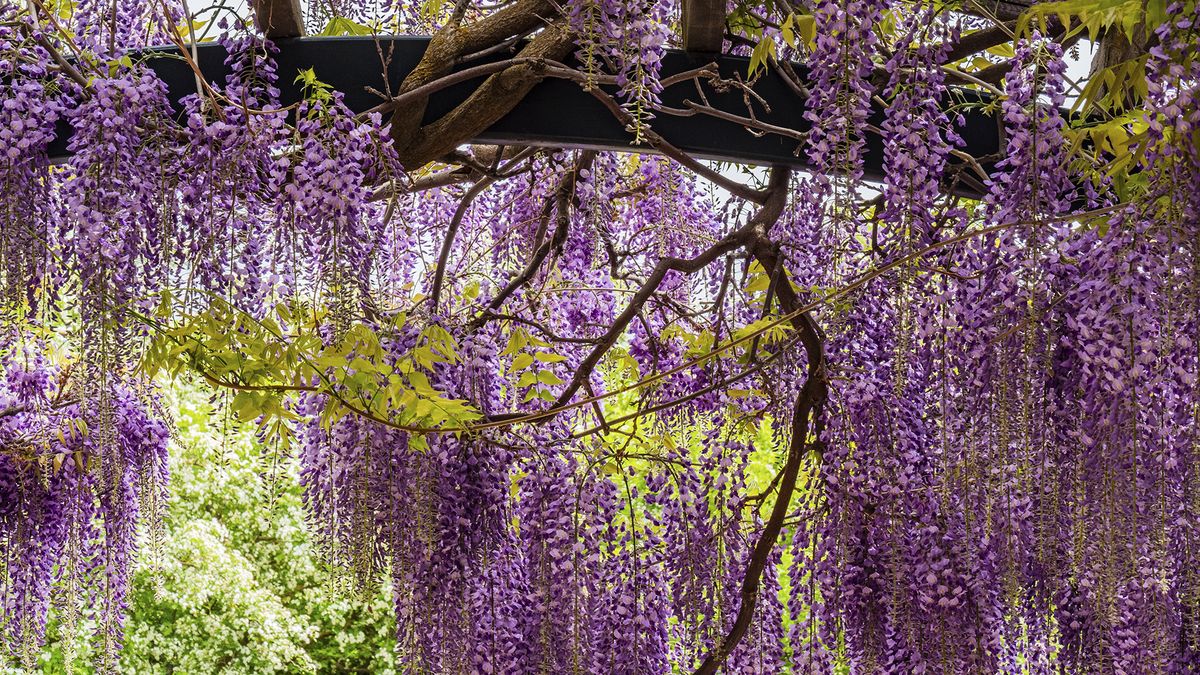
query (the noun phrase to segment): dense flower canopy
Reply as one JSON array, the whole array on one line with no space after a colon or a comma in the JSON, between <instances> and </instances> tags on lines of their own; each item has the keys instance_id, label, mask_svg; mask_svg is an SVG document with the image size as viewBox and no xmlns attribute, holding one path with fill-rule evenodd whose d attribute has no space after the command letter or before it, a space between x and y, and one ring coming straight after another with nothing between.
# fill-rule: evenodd
<instances>
[{"instance_id":1,"label":"dense flower canopy","mask_svg":"<svg viewBox=\"0 0 1200 675\"><path fill-rule=\"evenodd\" d=\"M731 80L704 68L664 78L663 57L689 26L675 0L515 0L497 3L311 1L307 30L330 35L432 34L426 57L370 111L353 111L320 71L284 72L271 24L226 7L132 0L7 1L0 5L0 631L11 661L32 667L53 611L72 640L93 642L99 670L118 669L130 567L155 530L166 494L170 417L155 389L174 378L196 378L297 472L331 580L348 593L392 582L398 658L413 673L826 673L1191 673L1200 671L1200 27L1196 3L1062 1L1001 18L980 5L901 0L729 3L723 49L749 64ZM549 72L603 101L630 133L629 151L481 145L471 141ZM700 81L746 98L740 133L785 137L809 170L721 165L688 157L655 131L664 116L730 115L707 104ZM229 74L174 102L144 48L163 44L192 69L194 42L222 44ZM430 121L427 98L459 68L501 51L515 55L454 112ZM788 129L758 120L754 84L782 76L808 106ZM993 115L1001 130L998 156L968 157L958 131L965 113ZM1067 74L1085 36L1125 50L1078 83ZM694 85L700 99L681 110L662 103L667 88ZM292 106L280 94L294 79L304 92ZM66 156L51 157L51 144L69 134Z\"/></svg>"}]
</instances>

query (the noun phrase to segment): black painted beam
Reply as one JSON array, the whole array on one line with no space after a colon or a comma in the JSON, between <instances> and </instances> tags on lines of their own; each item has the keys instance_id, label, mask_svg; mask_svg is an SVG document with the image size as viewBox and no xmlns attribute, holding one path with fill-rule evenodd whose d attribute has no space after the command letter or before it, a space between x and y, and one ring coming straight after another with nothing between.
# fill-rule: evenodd
<instances>
[{"instance_id":1,"label":"black painted beam","mask_svg":"<svg viewBox=\"0 0 1200 675\"><path fill-rule=\"evenodd\" d=\"M319 79L344 93L346 105L355 111L365 111L383 102L374 91L393 91L418 62L429 42L425 37L356 38L321 38L279 40L277 59L282 104L288 105L300 99L301 87L293 81L300 70L312 68ZM594 96L582 90L578 84L558 78L543 81L510 113L472 141L484 143L587 148L650 153L650 148L631 145L632 136ZM650 125L670 143L695 157L754 165L787 165L802 169L812 166L801 141L783 135L750 133L740 123L702 114L681 117L660 112ZM988 99L971 90L954 90L945 104L963 113L955 128L966 143L962 151L981 160L998 154L1000 139L997 119L988 109ZM804 120L805 102L776 72L769 72L757 80L753 90L771 109L750 98L756 120L802 133L811 126ZM180 99L197 91L193 73L174 49L144 51L145 62L166 82L171 100L178 110ZM699 56L671 49L663 59L663 78L715 62L722 76L730 78L747 73L748 59L734 56ZM463 102L484 77L449 87L432 95L424 117L426 122L436 120ZM219 87L228 75L223 47L207 43L198 46L198 63L206 78ZM718 91L709 84L702 84L708 103L725 112L747 118L747 96L737 89ZM661 95L664 106L685 109L688 101L701 102L694 83L690 81L668 87ZM869 179L882 178L883 141L872 133L867 139L863 170ZM49 151L53 158L66 157L71 130L64 122ZM882 124L883 110L874 108L870 121L877 127ZM956 185L955 191L970 195L979 192L968 185ZM506 57L499 55L466 64L463 68ZM388 57L386 71L381 63L380 52ZM987 171L992 162L980 161ZM794 66L802 76L805 68Z\"/></svg>"}]
</instances>

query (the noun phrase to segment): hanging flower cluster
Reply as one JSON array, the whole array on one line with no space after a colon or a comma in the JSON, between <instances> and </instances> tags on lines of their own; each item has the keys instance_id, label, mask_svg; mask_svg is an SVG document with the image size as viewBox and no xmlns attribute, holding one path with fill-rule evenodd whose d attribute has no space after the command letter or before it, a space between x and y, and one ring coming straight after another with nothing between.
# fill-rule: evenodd
<instances>
[{"instance_id":1,"label":"hanging flower cluster","mask_svg":"<svg viewBox=\"0 0 1200 675\"><path fill-rule=\"evenodd\" d=\"M846 174L851 181L861 177L861 156L865 142L864 128L870 108L871 89L869 79L872 73L874 48L878 41L875 28L888 4L882 0L857 0L853 2L820 1L814 9L816 44L809 61L811 87L804 119L813 125L807 146L819 175Z\"/></svg>"},{"instance_id":2,"label":"hanging flower cluster","mask_svg":"<svg viewBox=\"0 0 1200 675\"><path fill-rule=\"evenodd\" d=\"M28 52L29 58L0 61L0 147L4 148L0 162L0 207L3 211L5 227L0 230L0 303L7 309L27 300L34 306L38 299L32 295L46 290L40 286L48 267L45 248L41 243L47 240L50 229L48 163L44 149L53 138L55 125L65 112L63 97L47 89L49 55L37 42L45 37L28 17L18 12L15 6L0 9L0 52Z\"/></svg>"},{"instance_id":3,"label":"hanging flower cluster","mask_svg":"<svg viewBox=\"0 0 1200 675\"><path fill-rule=\"evenodd\" d=\"M54 605L68 652L84 638L92 643L101 669L114 672L121 646L130 575L138 545L136 526L146 506L153 512L165 499L167 476L167 428L151 415L148 404L123 386L110 392L114 413L111 448L100 448L97 435L89 433L80 404L74 400L81 388L72 384L69 375L46 362L37 351L6 343L8 367L0 388L0 539L3 545L0 563L5 572L0 594L5 619L0 624L0 634L25 668L35 667L45 633L48 610ZM84 621L94 622L94 635L80 635Z\"/></svg>"},{"instance_id":4,"label":"hanging flower cluster","mask_svg":"<svg viewBox=\"0 0 1200 675\"><path fill-rule=\"evenodd\" d=\"M659 78L662 58L671 35L671 22L678 13L677 2L647 2L639 0L575 0L565 5L570 27L579 37L578 57L588 78L588 86L595 86L599 74L610 73L615 76L622 102L633 118L634 145L644 142L643 127L654 115L653 108L660 102L659 95L662 88Z\"/></svg>"},{"instance_id":5,"label":"hanging flower cluster","mask_svg":"<svg viewBox=\"0 0 1200 675\"><path fill-rule=\"evenodd\" d=\"M935 207L951 148L962 141L951 126L941 98L946 94L945 75L939 65L958 38L958 29L941 22L929 6L914 12L904 26L901 39L893 56L886 64L889 80L885 95L889 103L882 128L888 142L885 146L886 202L884 219L899 231L885 231L888 238L884 245L898 246L926 234L934 224Z\"/></svg>"}]
</instances>

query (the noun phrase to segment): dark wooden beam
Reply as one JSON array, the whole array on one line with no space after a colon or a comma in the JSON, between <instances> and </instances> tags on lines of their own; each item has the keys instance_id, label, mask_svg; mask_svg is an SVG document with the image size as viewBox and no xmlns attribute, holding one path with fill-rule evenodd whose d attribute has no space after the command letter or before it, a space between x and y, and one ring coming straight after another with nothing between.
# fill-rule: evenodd
<instances>
[{"instance_id":1,"label":"dark wooden beam","mask_svg":"<svg viewBox=\"0 0 1200 675\"><path fill-rule=\"evenodd\" d=\"M726 0L682 0L682 27L683 49L688 52L699 53L720 53L723 47L726 12Z\"/></svg>"},{"instance_id":2,"label":"dark wooden beam","mask_svg":"<svg viewBox=\"0 0 1200 675\"><path fill-rule=\"evenodd\" d=\"M256 27L266 36L273 39L300 37L304 35L304 27L303 16L299 0L251 0L254 10Z\"/></svg>"},{"instance_id":3,"label":"dark wooden beam","mask_svg":"<svg viewBox=\"0 0 1200 675\"><path fill-rule=\"evenodd\" d=\"M780 165L803 169L813 168L806 145L795 137L811 128L804 114L807 104L774 68L757 79L753 86L756 113L757 120L790 133L750 134L737 119L747 117L747 98L739 89L718 87L702 78L699 85L713 110L727 117L703 114L675 115L662 112L649 122L652 131L677 148L693 157L756 165ZM281 41L276 56L281 105L291 105L302 98L301 84L293 82L298 71L313 68L319 79L344 94L344 103L354 112L369 110L382 102L375 92L393 90L417 66L431 41L426 37L380 37L315 37ZM645 145L634 146L631 132L600 101L573 81L549 78L536 85L512 111L465 142L511 146L569 147L638 152L649 151ZM988 95L965 89L950 93L943 104L962 108L961 123L956 121L953 129L966 141L961 150L978 160L984 172L990 172L1001 148L997 122ZM167 85L169 98L178 111L183 97L196 94L195 74L173 47L146 50L139 56ZM726 55L701 58L678 50L666 50L661 71L664 78L690 72L707 63L715 63L720 76L729 81L745 75L750 64L746 57ZM481 76L432 93L422 117L424 126L438 121L462 104L487 78ZM225 49L215 43L201 43L196 49L198 65L208 82L224 82L229 73ZM877 132L867 134L862 166L866 177L875 181L883 178L884 142ZM694 83L689 80L665 89L661 95L665 109L688 110L689 102L700 99ZM69 155L71 124L62 119L47 152L58 161ZM875 104L868 121L875 127L883 126L884 107ZM380 45L390 56L385 70L378 61ZM501 53L481 58L479 62L502 61L510 57ZM801 79L808 75L804 65L791 64ZM959 185L956 191L973 196L979 190ZM615 96L615 87L602 84L601 89ZM478 66L476 61L458 68Z\"/></svg>"}]
</instances>

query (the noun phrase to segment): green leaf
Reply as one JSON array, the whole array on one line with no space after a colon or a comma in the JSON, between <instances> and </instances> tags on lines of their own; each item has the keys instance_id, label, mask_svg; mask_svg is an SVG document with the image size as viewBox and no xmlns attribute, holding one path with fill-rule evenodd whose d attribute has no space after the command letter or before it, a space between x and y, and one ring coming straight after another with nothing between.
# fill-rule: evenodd
<instances>
[{"instance_id":1,"label":"green leaf","mask_svg":"<svg viewBox=\"0 0 1200 675\"><path fill-rule=\"evenodd\" d=\"M796 37L793 26L796 17L794 13L789 13L781 25L781 34L786 44L795 49L797 48Z\"/></svg>"},{"instance_id":2,"label":"green leaf","mask_svg":"<svg viewBox=\"0 0 1200 675\"><path fill-rule=\"evenodd\" d=\"M776 56L776 46L774 40L764 35L757 43L752 51L748 71L748 77L755 78L760 70L765 70L768 62Z\"/></svg>"},{"instance_id":3,"label":"green leaf","mask_svg":"<svg viewBox=\"0 0 1200 675\"><path fill-rule=\"evenodd\" d=\"M325 36L368 36L376 33L372 27L358 23L350 19L343 17L333 17L326 25L318 35Z\"/></svg>"},{"instance_id":4,"label":"green leaf","mask_svg":"<svg viewBox=\"0 0 1200 675\"><path fill-rule=\"evenodd\" d=\"M512 366L512 371L519 371L527 368L534 362L534 357L526 353L518 355L513 361Z\"/></svg>"},{"instance_id":5,"label":"green leaf","mask_svg":"<svg viewBox=\"0 0 1200 675\"><path fill-rule=\"evenodd\" d=\"M431 384L427 376L422 371L415 371L409 374L408 379L414 390L418 393L425 396L436 396L438 393Z\"/></svg>"},{"instance_id":6,"label":"green leaf","mask_svg":"<svg viewBox=\"0 0 1200 675\"><path fill-rule=\"evenodd\" d=\"M294 81L297 83L302 83L306 86L313 86L317 81L314 68L305 69L299 70L298 74Z\"/></svg>"},{"instance_id":7,"label":"green leaf","mask_svg":"<svg viewBox=\"0 0 1200 675\"><path fill-rule=\"evenodd\" d=\"M816 29L815 28L815 17L811 15L801 15L796 17L795 22L801 37L810 50L815 46Z\"/></svg>"},{"instance_id":8,"label":"green leaf","mask_svg":"<svg viewBox=\"0 0 1200 675\"><path fill-rule=\"evenodd\" d=\"M564 381L551 371L547 370L540 370L537 375L537 379L540 383L552 386L563 384Z\"/></svg>"},{"instance_id":9,"label":"green leaf","mask_svg":"<svg viewBox=\"0 0 1200 675\"><path fill-rule=\"evenodd\" d=\"M243 422L252 420L262 415L264 406L262 398L258 392L243 391L236 394L231 403L231 408Z\"/></svg>"},{"instance_id":10,"label":"green leaf","mask_svg":"<svg viewBox=\"0 0 1200 675\"><path fill-rule=\"evenodd\" d=\"M505 349L501 351L501 355L508 355L517 354L528 345L528 333L523 329L517 328L512 331Z\"/></svg>"}]
</instances>

